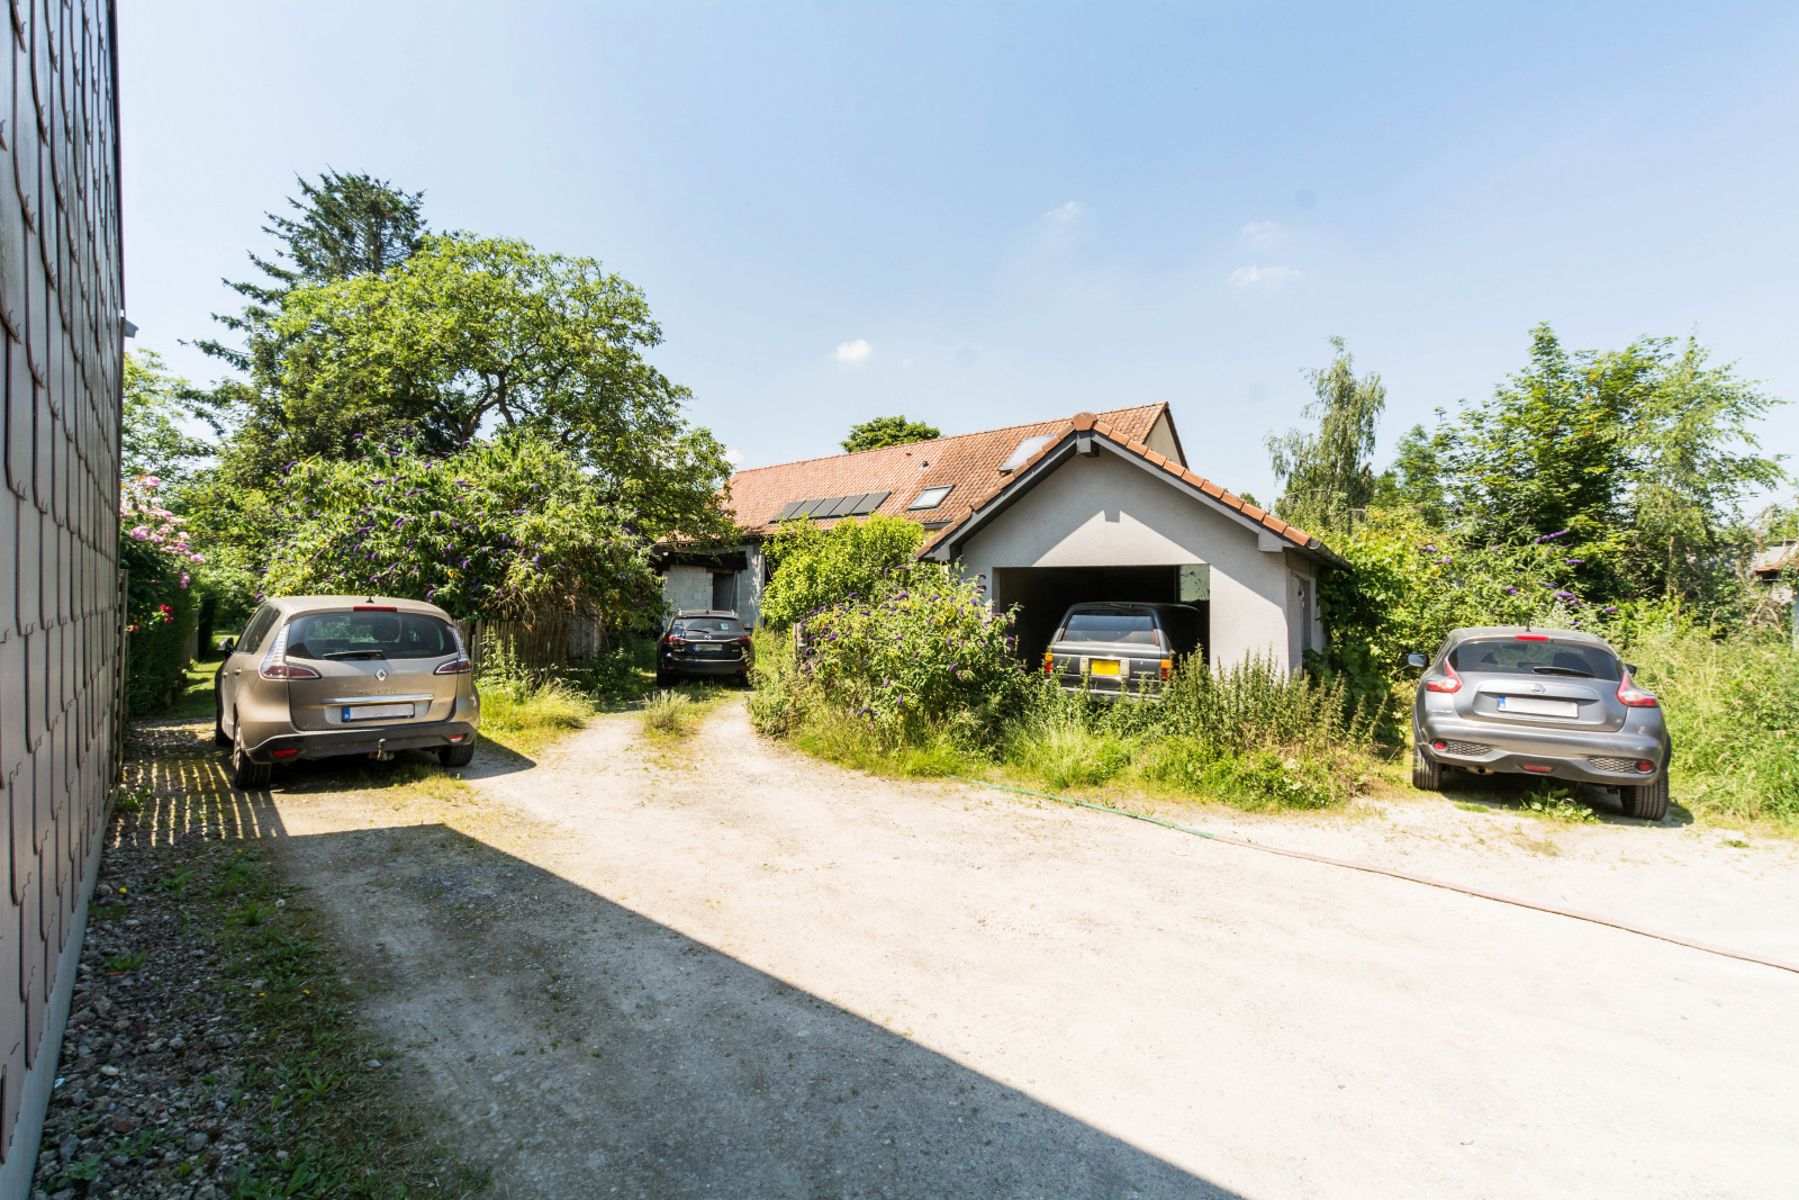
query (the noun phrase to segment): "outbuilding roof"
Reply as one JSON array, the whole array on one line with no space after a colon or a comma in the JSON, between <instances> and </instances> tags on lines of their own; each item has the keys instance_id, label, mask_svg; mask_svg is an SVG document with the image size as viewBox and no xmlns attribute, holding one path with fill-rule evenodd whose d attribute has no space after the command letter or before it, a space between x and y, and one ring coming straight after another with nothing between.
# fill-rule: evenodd
<instances>
[{"instance_id":1,"label":"outbuilding roof","mask_svg":"<svg viewBox=\"0 0 1799 1200\"><path fill-rule=\"evenodd\" d=\"M739 526L753 535L771 535L779 525L778 515L795 502L885 494L869 512L902 517L934 528L958 525L972 511L993 497L1018 471L1000 470L1020 447L1036 438L1054 442L1071 427L1067 418L1011 426L873 450L842 454L738 471L730 480L728 504ZM1112 410L1103 414L1109 426L1134 439L1145 439L1167 411L1167 404L1157 403ZM949 487L937 506L923 509L910 508L923 492Z\"/></svg>"},{"instance_id":2,"label":"outbuilding roof","mask_svg":"<svg viewBox=\"0 0 1799 1200\"><path fill-rule=\"evenodd\" d=\"M1317 538L1232 493L1176 461L1150 448L1141 438L1110 420L1111 414L1082 413L1061 424L1060 435L1046 442L983 502L952 525L941 530L924 550L927 555L966 535L973 526L996 515L1018 493L1034 485L1043 472L1039 469L1069 454L1071 445L1083 436L1103 438L1115 452L1138 461L1253 526L1273 534L1289 545L1340 566L1343 561Z\"/></svg>"}]
</instances>

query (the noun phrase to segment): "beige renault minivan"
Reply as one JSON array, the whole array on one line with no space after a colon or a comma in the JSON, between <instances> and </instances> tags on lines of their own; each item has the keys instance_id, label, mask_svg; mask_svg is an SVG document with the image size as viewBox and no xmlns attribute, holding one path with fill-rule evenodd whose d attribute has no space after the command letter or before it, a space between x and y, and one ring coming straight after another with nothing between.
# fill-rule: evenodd
<instances>
[{"instance_id":1,"label":"beige renault minivan","mask_svg":"<svg viewBox=\"0 0 1799 1200\"><path fill-rule=\"evenodd\" d=\"M267 787L274 764L359 753L383 759L405 749L435 749L444 766L466 766L473 757L479 720L479 700L469 659L456 626L445 611L426 602L382 597L304 596L269 599L254 612L241 636L225 642L226 657L216 676L216 741L231 748L231 783L241 789Z\"/></svg>"}]
</instances>

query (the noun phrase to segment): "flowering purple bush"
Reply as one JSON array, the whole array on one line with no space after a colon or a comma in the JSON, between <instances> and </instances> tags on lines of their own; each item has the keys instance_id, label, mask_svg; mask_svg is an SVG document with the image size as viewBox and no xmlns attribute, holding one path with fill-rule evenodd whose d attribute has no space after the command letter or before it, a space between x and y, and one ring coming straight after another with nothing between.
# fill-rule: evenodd
<instances>
[{"instance_id":1,"label":"flowering purple bush","mask_svg":"<svg viewBox=\"0 0 1799 1200\"><path fill-rule=\"evenodd\" d=\"M575 459L546 438L518 432L468 446L441 458L394 446L377 458L343 462L314 459L291 468L280 494L282 534L273 545L263 585L268 594L317 592L378 593L430 600L459 617L529 619L552 612L591 611L612 623L630 620L659 606L659 588L647 558L647 539L635 530L632 515L602 501L597 487Z\"/></svg>"}]
</instances>

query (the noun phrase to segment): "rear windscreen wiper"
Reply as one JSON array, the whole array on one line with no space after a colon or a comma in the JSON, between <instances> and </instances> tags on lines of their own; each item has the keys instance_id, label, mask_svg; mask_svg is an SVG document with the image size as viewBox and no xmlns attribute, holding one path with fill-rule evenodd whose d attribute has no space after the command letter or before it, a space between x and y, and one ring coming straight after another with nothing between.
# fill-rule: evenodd
<instances>
[{"instance_id":1,"label":"rear windscreen wiper","mask_svg":"<svg viewBox=\"0 0 1799 1200\"><path fill-rule=\"evenodd\" d=\"M336 652L323 655L322 657L329 660L385 658L385 652L379 649L361 649Z\"/></svg>"},{"instance_id":2,"label":"rear windscreen wiper","mask_svg":"<svg viewBox=\"0 0 1799 1200\"><path fill-rule=\"evenodd\" d=\"M1594 674L1587 670L1554 666L1537 666L1532 668L1533 672L1541 674L1551 674L1568 676L1580 678L1598 678Z\"/></svg>"}]
</instances>

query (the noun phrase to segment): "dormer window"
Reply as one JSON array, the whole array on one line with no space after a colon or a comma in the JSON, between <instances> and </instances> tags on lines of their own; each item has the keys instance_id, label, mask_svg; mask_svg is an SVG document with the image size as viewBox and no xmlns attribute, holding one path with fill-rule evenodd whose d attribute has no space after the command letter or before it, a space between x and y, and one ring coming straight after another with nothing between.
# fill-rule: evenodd
<instances>
[{"instance_id":1,"label":"dormer window","mask_svg":"<svg viewBox=\"0 0 1799 1200\"><path fill-rule=\"evenodd\" d=\"M953 485L927 488L919 492L908 506L908 511L927 510L937 508L953 489Z\"/></svg>"}]
</instances>

